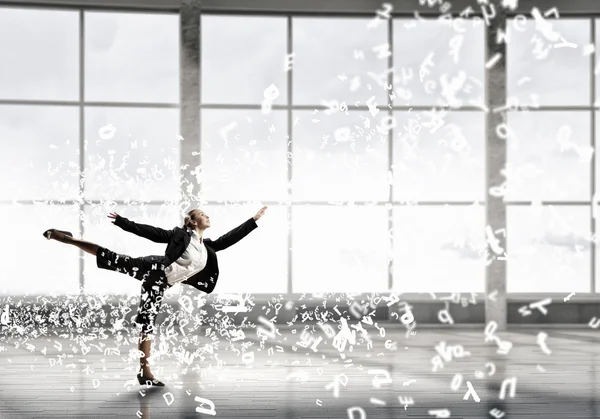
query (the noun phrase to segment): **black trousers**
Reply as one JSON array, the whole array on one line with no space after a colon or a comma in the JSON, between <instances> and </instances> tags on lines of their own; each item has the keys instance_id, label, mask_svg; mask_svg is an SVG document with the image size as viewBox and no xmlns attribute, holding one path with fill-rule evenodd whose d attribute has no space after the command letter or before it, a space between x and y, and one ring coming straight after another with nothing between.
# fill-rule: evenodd
<instances>
[{"instance_id":1,"label":"black trousers","mask_svg":"<svg viewBox=\"0 0 600 419\"><path fill-rule=\"evenodd\" d=\"M141 328L141 332L145 334L150 334L155 332L155 321L161 306L164 292L169 287L163 265L161 256L147 256L135 258L125 255L116 253L106 248L99 247L96 257L97 261L97 266L100 268L127 274L141 281L141 297L136 316L135 321Z\"/></svg>"}]
</instances>

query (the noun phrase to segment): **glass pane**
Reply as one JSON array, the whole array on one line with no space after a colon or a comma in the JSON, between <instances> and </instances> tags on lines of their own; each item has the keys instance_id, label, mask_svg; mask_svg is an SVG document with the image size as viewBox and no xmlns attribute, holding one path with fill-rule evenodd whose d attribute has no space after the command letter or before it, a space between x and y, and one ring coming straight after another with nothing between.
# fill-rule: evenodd
<instances>
[{"instance_id":1,"label":"glass pane","mask_svg":"<svg viewBox=\"0 0 600 419\"><path fill-rule=\"evenodd\" d=\"M117 200L121 199L140 200L173 200L179 197L179 111L174 109L98 108L86 107L85 114L86 140L87 144L85 170L86 169L85 195L87 199L102 200Z\"/></svg>"},{"instance_id":2,"label":"glass pane","mask_svg":"<svg viewBox=\"0 0 600 419\"><path fill-rule=\"evenodd\" d=\"M595 152L593 158L596 158L596 169L595 173L596 177L596 189L595 194L594 201L600 201L600 197L599 193L600 189L600 169L599 171L600 166L598 166L600 163L597 152ZM596 143L598 143L600 136L600 125L596 122L595 127ZM596 121L598 121L600 121L600 113L596 113ZM592 150L591 148L590 146L590 150Z\"/></svg>"},{"instance_id":3,"label":"glass pane","mask_svg":"<svg viewBox=\"0 0 600 419\"><path fill-rule=\"evenodd\" d=\"M313 292L342 292L351 293L374 292L388 292L388 266L389 244L387 209L383 206L375 207L356 206L352 207L303 207L293 207L292 217L293 231L292 242L293 282L292 293ZM358 227L368 224L368 228Z\"/></svg>"},{"instance_id":4,"label":"glass pane","mask_svg":"<svg viewBox=\"0 0 600 419\"><path fill-rule=\"evenodd\" d=\"M507 293L539 292L547 293L560 292L590 292L591 279L590 260L591 212L588 206L569 207L553 206L520 207L509 206L507 212L507 260Z\"/></svg>"},{"instance_id":5,"label":"glass pane","mask_svg":"<svg viewBox=\"0 0 600 419\"><path fill-rule=\"evenodd\" d=\"M394 149L394 200L445 201L476 201L485 199L485 114L481 112L414 112L395 112L396 123Z\"/></svg>"},{"instance_id":6,"label":"glass pane","mask_svg":"<svg viewBox=\"0 0 600 419\"><path fill-rule=\"evenodd\" d=\"M53 240L48 241L43 235L46 230L53 228L71 232L74 237L80 237L78 217L79 206L34 204L14 205L0 205L0 219L4 220L3 225L3 239L2 254L7 262L3 268L3 279L0 283L0 294L21 295L79 294L79 249ZM32 263L36 265L31 273L23 270L32 267Z\"/></svg>"},{"instance_id":7,"label":"glass pane","mask_svg":"<svg viewBox=\"0 0 600 419\"><path fill-rule=\"evenodd\" d=\"M229 293L287 293L288 274L287 209L283 206L270 205L263 216L257 222L258 227L236 244L224 250L217 253L219 266L219 278L214 292L218 294ZM262 204L254 204L244 205L202 205L201 208L205 210L211 219L211 227L205 231L205 237L215 240L243 223L252 217L262 208Z\"/></svg>"},{"instance_id":8,"label":"glass pane","mask_svg":"<svg viewBox=\"0 0 600 419\"><path fill-rule=\"evenodd\" d=\"M485 211L483 206L455 206L437 207L416 206L412 207L396 207L393 211L394 232L393 291L414 293L437 292L484 292L485 288L485 220Z\"/></svg>"},{"instance_id":9,"label":"glass pane","mask_svg":"<svg viewBox=\"0 0 600 419\"><path fill-rule=\"evenodd\" d=\"M295 54L293 68L293 103L297 105L319 105L323 101L331 101L346 102L349 107L359 101L364 106L369 98L374 97L377 105L387 106L387 94L384 83L378 85L378 77L388 69L388 58L376 48L388 43L387 25L382 24L369 30L368 26L372 19L338 18L321 17L317 18L299 18L293 18L293 50Z\"/></svg>"},{"instance_id":10,"label":"glass pane","mask_svg":"<svg viewBox=\"0 0 600 419\"><path fill-rule=\"evenodd\" d=\"M0 183L0 199L10 200L49 199L53 200L78 198L79 192L79 107L73 107L0 105L0 138L2 138L2 153L0 153L0 175L4 181Z\"/></svg>"},{"instance_id":11,"label":"glass pane","mask_svg":"<svg viewBox=\"0 0 600 419\"><path fill-rule=\"evenodd\" d=\"M600 79L598 75L600 74L600 66L596 63L594 64L595 72L595 106L598 106L600 103ZM600 20L595 20L594 25L595 23L595 45L600 45ZM596 57L595 53L592 57Z\"/></svg>"},{"instance_id":12,"label":"glass pane","mask_svg":"<svg viewBox=\"0 0 600 419\"><path fill-rule=\"evenodd\" d=\"M464 20L452 26L445 20L394 19L393 27L394 47L394 62L395 78L394 89L396 105L438 106L448 102L451 107L482 105L484 101L485 25L482 21Z\"/></svg>"},{"instance_id":13,"label":"glass pane","mask_svg":"<svg viewBox=\"0 0 600 419\"><path fill-rule=\"evenodd\" d=\"M79 96L79 13L75 11L56 11L0 7L0 99L33 100L78 100Z\"/></svg>"},{"instance_id":14,"label":"glass pane","mask_svg":"<svg viewBox=\"0 0 600 419\"><path fill-rule=\"evenodd\" d=\"M287 104L287 72L284 66L287 49L287 19L282 17L217 16L212 15L201 17L201 90L203 103L248 104L261 104L264 98L264 92L272 83L279 89L279 96L273 104Z\"/></svg>"},{"instance_id":15,"label":"glass pane","mask_svg":"<svg viewBox=\"0 0 600 419\"><path fill-rule=\"evenodd\" d=\"M386 200L389 195L389 186L387 173L388 155L388 135L380 132L378 127L383 127L383 119L387 113L380 112L374 117L366 111L337 112L329 115L322 111L315 114L310 111L296 111L292 114L294 119L293 138L293 200L319 200L327 202L337 200Z\"/></svg>"},{"instance_id":16,"label":"glass pane","mask_svg":"<svg viewBox=\"0 0 600 419\"><path fill-rule=\"evenodd\" d=\"M84 225L85 233L83 239L109 249L117 253L137 257L152 255L164 255L167 245L162 243L156 243L126 231L114 225L108 215L114 212L134 222L150 225L168 230L184 225L177 206L157 205L119 205L111 206L105 203L96 205L86 205ZM84 267L85 289L86 293L96 293L140 295L141 281L126 274L98 268L95 257L86 253L84 257Z\"/></svg>"},{"instance_id":17,"label":"glass pane","mask_svg":"<svg viewBox=\"0 0 600 419\"><path fill-rule=\"evenodd\" d=\"M179 14L169 14L115 13L85 12L85 96L87 101L138 102L151 102L174 103L179 102Z\"/></svg>"},{"instance_id":18,"label":"glass pane","mask_svg":"<svg viewBox=\"0 0 600 419\"><path fill-rule=\"evenodd\" d=\"M508 186L506 197L509 200L590 200L590 185L591 133L590 112L508 112L509 135L507 140Z\"/></svg>"},{"instance_id":19,"label":"glass pane","mask_svg":"<svg viewBox=\"0 0 600 419\"><path fill-rule=\"evenodd\" d=\"M234 201L255 200L284 200L287 196L287 111L273 111L268 115L264 115L258 110L201 110L202 162L203 170L207 175L201 184L204 198L210 200L230 200Z\"/></svg>"},{"instance_id":20,"label":"glass pane","mask_svg":"<svg viewBox=\"0 0 600 419\"><path fill-rule=\"evenodd\" d=\"M509 104L518 101L518 105L547 106L559 106L590 105L590 57L583 53L583 47L590 44L590 19L547 19L546 22L551 25L551 30L547 32L540 30L534 19L516 25L514 20L507 21L507 33L509 41L507 47L507 91Z\"/></svg>"}]
</instances>

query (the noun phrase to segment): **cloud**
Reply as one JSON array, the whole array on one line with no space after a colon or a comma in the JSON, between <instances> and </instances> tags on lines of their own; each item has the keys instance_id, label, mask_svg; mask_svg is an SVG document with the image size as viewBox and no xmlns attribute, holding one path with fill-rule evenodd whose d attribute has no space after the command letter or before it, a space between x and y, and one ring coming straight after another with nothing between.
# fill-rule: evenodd
<instances>
[{"instance_id":1,"label":"cloud","mask_svg":"<svg viewBox=\"0 0 600 419\"><path fill-rule=\"evenodd\" d=\"M579 154L577 150L573 148L569 148L561 151L560 147L555 147L557 148L553 148L552 153L551 151L552 156L558 159L568 159L570 160L575 159L579 159Z\"/></svg>"},{"instance_id":2,"label":"cloud","mask_svg":"<svg viewBox=\"0 0 600 419\"><path fill-rule=\"evenodd\" d=\"M457 254L460 259L480 259L483 257L479 255L478 250L473 248L473 244L469 242L461 243L460 240L455 240L457 241L443 243L440 247L441 249L453 252Z\"/></svg>"},{"instance_id":3,"label":"cloud","mask_svg":"<svg viewBox=\"0 0 600 419\"><path fill-rule=\"evenodd\" d=\"M575 247L580 246L586 251L590 249L590 241L580 235L577 235L571 232L564 234L558 234L554 232L547 232L543 238L543 242L549 245L559 247L565 247L569 248L574 252L576 251Z\"/></svg>"}]
</instances>

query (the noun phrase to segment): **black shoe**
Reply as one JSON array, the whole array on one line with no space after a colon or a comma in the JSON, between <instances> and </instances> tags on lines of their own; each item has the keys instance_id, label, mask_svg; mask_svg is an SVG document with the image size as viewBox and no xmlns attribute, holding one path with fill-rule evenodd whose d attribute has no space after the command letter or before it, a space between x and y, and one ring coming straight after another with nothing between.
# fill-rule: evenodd
<instances>
[{"instance_id":1,"label":"black shoe","mask_svg":"<svg viewBox=\"0 0 600 419\"><path fill-rule=\"evenodd\" d=\"M151 386L165 386L165 384L155 378L151 380L151 379L145 377L141 374L137 374L137 378L140 385L144 385L145 384Z\"/></svg>"},{"instance_id":2,"label":"black shoe","mask_svg":"<svg viewBox=\"0 0 600 419\"><path fill-rule=\"evenodd\" d=\"M72 233L65 231L58 230L54 229L49 229L43 233L44 237L46 237L49 241L51 238L51 236L53 232L59 232L71 237L73 237Z\"/></svg>"}]
</instances>

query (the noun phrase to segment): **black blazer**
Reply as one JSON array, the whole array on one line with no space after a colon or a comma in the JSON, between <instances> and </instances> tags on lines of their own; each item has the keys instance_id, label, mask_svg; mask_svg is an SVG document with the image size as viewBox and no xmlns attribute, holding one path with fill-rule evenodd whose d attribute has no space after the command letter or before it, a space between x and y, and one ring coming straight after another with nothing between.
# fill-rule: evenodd
<instances>
[{"instance_id":1,"label":"black blazer","mask_svg":"<svg viewBox=\"0 0 600 419\"><path fill-rule=\"evenodd\" d=\"M215 240L203 238L203 242L208 252L206 266L202 271L182 282L199 290L210 294L214 291L219 274L218 264L216 252L223 250L238 242L258 226L252 217L242 224ZM185 229L178 227L168 230L148 225L136 223L125 218L117 215L114 224L126 231L145 238L157 243L168 243L164 256L159 257L165 268L178 259L186 251L191 239L191 234Z\"/></svg>"}]
</instances>

